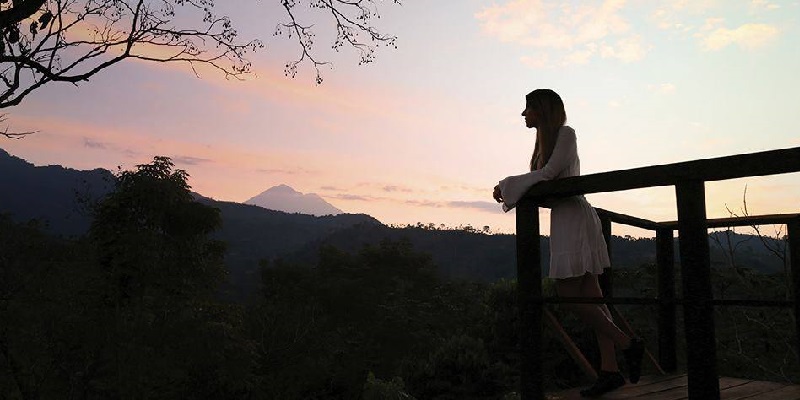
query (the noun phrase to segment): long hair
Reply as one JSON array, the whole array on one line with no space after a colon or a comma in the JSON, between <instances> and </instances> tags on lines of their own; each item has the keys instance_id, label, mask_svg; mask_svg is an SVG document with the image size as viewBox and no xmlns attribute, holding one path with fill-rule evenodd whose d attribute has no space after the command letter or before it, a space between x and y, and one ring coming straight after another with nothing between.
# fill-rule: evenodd
<instances>
[{"instance_id":1,"label":"long hair","mask_svg":"<svg viewBox=\"0 0 800 400\"><path fill-rule=\"evenodd\" d=\"M559 129L566 123L566 114L564 104L560 96L552 90L548 89L537 89L526 95L526 108L533 110L536 114L538 124L537 128L536 141L530 165L531 171L542 168L547 162L552 154L557 138Z\"/></svg>"}]
</instances>

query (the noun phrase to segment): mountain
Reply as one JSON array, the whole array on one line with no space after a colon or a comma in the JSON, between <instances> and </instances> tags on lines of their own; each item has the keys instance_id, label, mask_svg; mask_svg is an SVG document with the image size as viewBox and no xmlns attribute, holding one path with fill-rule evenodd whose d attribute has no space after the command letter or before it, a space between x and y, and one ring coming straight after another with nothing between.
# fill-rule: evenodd
<instances>
[{"instance_id":1,"label":"mountain","mask_svg":"<svg viewBox=\"0 0 800 400\"><path fill-rule=\"evenodd\" d=\"M417 227L393 228L384 225L371 216L362 214L345 214L318 216L277 211L254 205L214 200L195 193L196 200L221 210L222 227L212 235L227 244L225 260L229 273L228 298L241 300L260 286L260 262L280 259L290 262L315 265L321 246L330 245L351 253L359 251L364 245L374 245L383 240L407 240L416 251L430 254L441 276L446 279L478 280L488 282L516 276L515 239L513 235L488 235L471 231L426 229ZM0 213L8 213L17 223L36 218L47 222L46 232L63 235L81 235L87 231L92 219L85 203L100 199L113 188L113 175L105 170L79 171L59 166L35 166L0 149ZM735 264L767 273L782 271L784 267L764 246L757 236L735 234L730 237L717 233L709 236L712 267L725 268L731 265L727 250L718 244L732 242L737 248ZM655 239L636 239L614 236L611 243L612 257L615 268L635 267L655 261ZM549 238L541 237L543 272L547 271ZM298 193L286 185L275 190ZM772 246L781 245L781 241L767 240Z\"/></svg>"},{"instance_id":2,"label":"mountain","mask_svg":"<svg viewBox=\"0 0 800 400\"><path fill-rule=\"evenodd\" d=\"M89 171L81 171L59 166L35 166L22 159L15 157L0 148L0 212L10 214L13 219L21 222L36 219L45 225L47 231L57 234L70 236L82 234L88 230L91 220L88 206L109 192L114 186L114 177L108 170L96 169Z\"/></svg>"},{"instance_id":3,"label":"mountain","mask_svg":"<svg viewBox=\"0 0 800 400\"><path fill-rule=\"evenodd\" d=\"M331 205L316 194L312 193L304 194L296 191L289 186L283 184L278 186L273 187L246 201L244 203L258 206L272 210L321 216L342 214L343 211Z\"/></svg>"},{"instance_id":4,"label":"mountain","mask_svg":"<svg viewBox=\"0 0 800 400\"><path fill-rule=\"evenodd\" d=\"M230 274L231 291L238 297L252 291L260 281L258 274L260 261L273 259L285 253L297 251L310 242L320 240L339 230L356 225L380 225L379 221L369 215L359 214L343 214L337 209L337 215L319 216L289 213L267 209L253 205L214 200L197 193L192 193L197 201L221 209L222 226L213 236L227 244L226 261ZM36 166L0 149L0 213L9 214L13 221L24 222L34 219L44 224L44 230L54 235L77 236L87 233L91 222L90 204L99 200L114 188L114 177L111 172L101 169L82 171L56 166Z\"/></svg>"}]
</instances>

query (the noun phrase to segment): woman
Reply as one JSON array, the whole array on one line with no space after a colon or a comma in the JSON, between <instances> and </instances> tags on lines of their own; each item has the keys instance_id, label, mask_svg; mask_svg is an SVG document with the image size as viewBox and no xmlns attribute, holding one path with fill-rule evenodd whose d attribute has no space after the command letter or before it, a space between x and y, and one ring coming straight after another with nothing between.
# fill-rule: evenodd
<instances>
[{"instance_id":1,"label":"woman","mask_svg":"<svg viewBox=\"0 0 800 400\"><path fill-rule=\"evenodd\" d=\"M556 290L560 297L603 297L597 278L610 263L599 219L593 208L582 195L555 200L547 204L551 207L550 254L549 277L556 279ZM526 95L526 109L522 112L527 128L536 128L536 141L530 164L530 173L504 178L494 189L493 198L503 204L504 211L509 211L528 190L538 182L580 175L575 130L565 125L566 115L563 102L559 95L548 89L538 89ZM590 387L581 391L582 396L595 397L618 388L625 383L617 363L615 348L622 348L627 363L630 383L636 383L639 379L644 346L640 339L629 337L616 326L606 305L590 304L572 304L567 306L595 331L601 353L601 369L597 381Z\"/></svg>"}]
</instances>

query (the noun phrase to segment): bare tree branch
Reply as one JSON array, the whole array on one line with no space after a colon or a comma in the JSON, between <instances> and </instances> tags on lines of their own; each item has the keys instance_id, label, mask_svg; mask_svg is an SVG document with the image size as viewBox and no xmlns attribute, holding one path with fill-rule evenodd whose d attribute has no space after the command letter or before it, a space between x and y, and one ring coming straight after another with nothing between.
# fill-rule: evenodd
<instances>
[{"instance_id":1,"label":"bare tree branch","mask_svg":"<svg viewBox=\"0 0 800 400\"><path fill-rule=\"evenodd\" d=\"M57 82L77 84L88 80L101 71L127 59L137 59L151 62L188 64L198 77L198 66L206 66L221 73L228 79L240 79L252 69L246 55L264 47L260 40L241 41L229 17L215 14L213 0L0 0L0 109L17 106L29 95L46 84ZM374 61L376 47L380 45L396 47L396 37L379 32L371 23L379 17L377 0L275 0L280 2L289 20L278 24L274 35L285 35L297 41L300 52L299 57L285 65L285 76L295 77L300 64L309 62L316 72L316 84L322 84L321 67L331 65L326 61L321 61L314 52L314 25L305 21L312 19L301 7L318 11L317 16L335 28L336 35L330 48L337 51L346 46L357 49L360 65ZM33 132L11 133L7 130L0 134L7 137L22 137ZM390 0L394 4L400 4L400 0Z\"/></svg>"},{"instance_id":2,"label":"bare tree branch","mask_svg":"<svg viewBox=\"0 0 800 400\"><path fill-rule=\"evenodd\" d=\"M380 18L375 0L309 0L307 4L310 8L324 11L334 23L337 33L331 48L337 52L347 44L358 51L360 58L359 65L366 64L374 61L376 47L380 45L390 46L396 48L396 36L383 34L370 24L372 20ZM315 36L312 25L299 22L294 11L299 5L306 3L298 0L281 0L281 4L290 20L277 25L274 35L284 35L291 39L295 39L301 50L300 56L285 65L285 76L296 77L298 65L304 62L309 62L315 71L317 84L321 84L323 79L319 68L331 63L320 61L312 53ZM400 0L393 0L393 4L401 4Z\"/></svg>"},{"instance_id":3,"label":"bare tree branch","mask_svg":"<svg viewBox=\"0 0 800 400\"><path fill-rule=\"evenodd\" d=\"M6 27L20 22L29 17L41 8L47 0L15 0L11 6L4 9L0 9L0 27ZM3 3L7 3L7 1L3 1Z\"/></svg>"},{"instance_id":4,"label":"bare tree branch","mask_svg":"<svg viewBox=\"0 0 800 400\"><path fill-rule=\"evenodd\" d=\"M20 139L28 135L34 134L36 132L34 131L15 132L9 130L11 129L7 126L1 133L0 131L0 136L4 136L10 139ZM7 114L0 114L0 125L6 123L8 116Z\"/></svg>"},{"instance_id":5,"label":"bare tree branch","mask_svg":"<svg viewBox=\"0 0 800 400\"><path fill-rule=\"evenodd\" d=\"M66 82L75 84L89 79L101 71L126 59L133 58L156 62L180 62L209 65L230 78L237 78L250 71L251 64L244 56L264 46L257 40L241 42L229 18L213 14L213 0L48 0L21 22L3 25L0 34L0 80L5 87L0 93L0 109L17 105L29 94L43 85L52 82ZM177 26L179 20L186 26Z\"/></svg>"}]
</instances>

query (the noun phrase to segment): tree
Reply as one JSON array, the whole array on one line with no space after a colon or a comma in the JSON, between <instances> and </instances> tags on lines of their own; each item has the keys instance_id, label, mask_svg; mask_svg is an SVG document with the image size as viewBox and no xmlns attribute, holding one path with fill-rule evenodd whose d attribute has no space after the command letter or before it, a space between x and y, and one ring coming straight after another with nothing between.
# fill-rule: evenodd
<instances>
[{"instance_id":1,"label":"tree","mask_svg":"<svg viewBox=\"0 0 800 400\"><path fill-rule=\"evenodd\" d=\"M89 236L98 246L101 266L109 280L109 302L151 301L157 298L159 306L165 306L173 301L178 302L213 296L226 274L223 262L224 247L222 243L210 240L207 236L221 225L219 210L194 201L187 182L188 175L182 170L173 170L173 164L168 157L155 157L151 164L138 165L136 171L122 171L117 178L116 189L98 205Z\"/></svg>"},{"instance_id":2,"label":"tree","mask_svg":"<svg viewBox=\"0 0 800 400\"><path fill-rule=\"evenodd\" d=\"M98 205L89 236L97 249L99 272L104 281L99 298L104 307L103 327L107 340L101 347L103 358L97 362L114 372L97 379L106 384L103 397L124 398L146 398L169 390L172 398L199 398L200 394L214 398L242 398L249 389L249 352L247 343L238 333L241 317L237 307L219 303L215 298L227 272L223 263L224 244L207 237L222 223L219 210L194 201L188 185L186 171L175 170L169 157L155 157L152 163L137 166L136 170L118 174L116 189Z\"/></svg>"},{"instance_id":3,"label":"tree","mask_svg":"<svg viewBox=\"0 0 800 400\"><path fill-rule=\"evenodd\" d=\"M264 46L260 40L241 40L230 18L215 14L214 0L0 0L0 109L18 105L26 96L49 82L67 82L75 84L89 79L101 71L124 60L137 59L154 62L177 62L189 64L197 75L196 66L207 65L219 71L227 78L239 78L250 71L251 65L246 55ZM338 51L342 46L351 46L360 53L360 63L372 62L377 44L394 45L396 37L380 33L372 24L373 18L379 18L376 0L277 0L286 14L285 20L278 23L274 33L295 39L301 51L298 58L286 64L285 75L294 77L301 62L311 63L316 72L316 83L323 82L319 67L329 64L314 55L314 25L308 22L313 17L303 12L303 7L320 11L328 23L334 24L337 32L331 48Z\"/></svg>"},{"instance_id":4,"label":"tree","mask_svg":"<svg viewBox=\"0 0 800 400\"><path fill-rule=\"evenodd\" d=\"M222 263L223 246L206 235L220 223L218 210L194 202L183 171L173 169L169 158L158 157L151 163L117 174L116 189L98 204L89 237L69 238L47 236L36 223L18 224L0 213L0 398L23 399L141 399L207 399L254 398L258 379L253 374L254 352L242 329L243 313L241 307L216 300L225 269Z\"/></svg>"}]
</instances>

